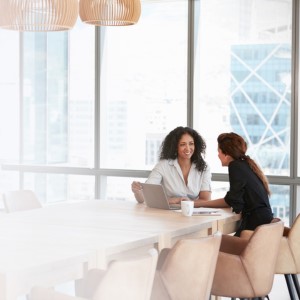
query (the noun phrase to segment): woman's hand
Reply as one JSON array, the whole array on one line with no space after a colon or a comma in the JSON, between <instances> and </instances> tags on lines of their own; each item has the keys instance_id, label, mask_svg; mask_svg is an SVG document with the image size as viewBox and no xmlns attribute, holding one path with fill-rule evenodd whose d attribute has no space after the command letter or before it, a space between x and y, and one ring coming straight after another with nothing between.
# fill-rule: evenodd
<instances>
[{"instance_id":1,"label":"woman's hand","mask_svg":"<svg viewBox=\"0 0 300 300\"><path fill-rule=\"evenodd\" d=\"M131 185L132 192L135 194L140 193L142 191L142 187L141 183L137 181L133 181Z\"/></svg>"},{"instance_id":2,"label":"woman's hand","mask_svg":"<svg viewBox=\"0 0 300 300\"><path fill-rule=\"evenodd\" d=\"M135 198L139 203L143 203L144 202L144 198L142 192L142 187L141 183L137 181L133 181L131 185L132 192L134 193Z\"/></svg>"}]
</instances>

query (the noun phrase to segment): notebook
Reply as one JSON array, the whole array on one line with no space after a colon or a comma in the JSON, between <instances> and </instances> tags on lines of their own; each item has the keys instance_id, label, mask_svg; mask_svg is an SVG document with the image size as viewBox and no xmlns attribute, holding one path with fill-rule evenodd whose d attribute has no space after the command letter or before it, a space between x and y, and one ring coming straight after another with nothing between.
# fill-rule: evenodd
<instances>
[{"instance_id":1,"label":"notebook","mask_svg":"<svg viewBox=\"0 0 300 300\"><path fill-rule=\"evenodd\" d=\"M156 184L142 183L142 190L145 202L148 207L161 209L170 210L176 210L181 209L180 204L175 205L177 204L171 205L169 204L167 196L164 189L162 185L158 184Z\"/></svg>"}]
</instances>

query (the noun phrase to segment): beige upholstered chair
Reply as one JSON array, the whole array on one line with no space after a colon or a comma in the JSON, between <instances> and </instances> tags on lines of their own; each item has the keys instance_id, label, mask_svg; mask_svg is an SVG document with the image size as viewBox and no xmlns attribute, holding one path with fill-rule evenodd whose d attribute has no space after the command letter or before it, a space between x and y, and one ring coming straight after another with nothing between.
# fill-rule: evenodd
<instances>
[{"instance_id":1,"label":"beige upholstered chair","mask_svg":"<svg viewBox=\"0 0 300 300\"><path fill-rule=\"evenodd\" d=\"M294 291L296 291L299 299L300 299L300 292L298 279L296 274L300 274L300 213L290 228L286 227L285 226L283 236L280 245L279 252L275 268L275 274L284 274L289 292L291 300L296 299ZM254 232L246 230L241 232L241 238L249 238Z\"/></svg>"},{"instance_id":2,"label":"beige upholstered chair","mask_svg":"<svg viewBox=\"0 0 300 300\"><path fill-rule=\"evenodd\" d=\"M273 284L275 267L284 225L282 221L274 223L258 226L249 240L234 236L224 235L222 239L216 268L212 286L212 295L236 298L256 298L265 297L270 291Z\"/></svg>"},{"instance_id":3,"label":"beige upholstered chair","mask_svg":"<svg viewBox=\"0 0 300 300\"><path fill-rule=\"evenodd\" d=\"M159 257L158 264L155 276L151 298L153 300L205 300L209 299L214 272L221 239L221 233L216 233L215 235L198 239L186 239L178 241L171 249L163 249Z\"/></svg>"},{"instance_id":4,"label":"beige upholstered chair","mask_svg":"<svg viewBox=\"0 0 300 300\"><path fill-rule=\"evenodd\" d=\"M134 259L112 261L109 265L106 271L95 269L88 271L87 275L82 281L81 285L76 287L76 297L66 295L48 288L40 287L34 287L31 291L30 296L30 300L113 300L146 300L150 299L151 291L158 257L157 250L151 249L148 254Z\"/></svg>"},{"instance_id":5,"label":"beige upholstered chair","mask_svg":"<svg viewBox=\"0 0 300 300\"><path fill-rule=\"evenodd\" d=\"M37 198L34 192L30 190L17 190L15 191L11 191L4 193L3 198L5 210L9 213L18 211L34 209L39 208L43 207L42 206L40 202Z\"/></svg>"}]
</instances>

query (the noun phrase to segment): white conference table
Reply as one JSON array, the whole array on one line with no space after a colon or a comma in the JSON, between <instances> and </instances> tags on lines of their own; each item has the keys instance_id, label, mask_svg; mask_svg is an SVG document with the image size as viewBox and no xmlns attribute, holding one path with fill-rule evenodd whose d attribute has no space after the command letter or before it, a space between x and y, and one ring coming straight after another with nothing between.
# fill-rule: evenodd
<instances>
[{"instance_id":1,"label":"white conference table","mask_svg":"<svg viewBox=\"0 0 300 300\"><path fill-rule=\"evenodd\" d=\"M221 210L221 216L201 216L185 217L177 212L147 208L144 204L138 204L134 202L97 200L86 201L51 205L32 210L0 215L0 300L16 300L18 296L28 293L34 285L53 286L72 280L80 279L88 269L95 267L105 269L109 261L113 259L134 256L140 253L145 254L147 249L154 247L160 250L166 247L171 247L178 239L204 236L220 230L232 230L241 216L232 213L227 209Z\"/></svg>"}]
</instances>

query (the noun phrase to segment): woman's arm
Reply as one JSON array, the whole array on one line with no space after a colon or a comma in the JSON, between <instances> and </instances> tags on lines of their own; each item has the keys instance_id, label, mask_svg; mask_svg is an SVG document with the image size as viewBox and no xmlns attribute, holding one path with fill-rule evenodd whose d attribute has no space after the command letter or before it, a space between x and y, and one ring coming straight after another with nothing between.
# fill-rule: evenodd
<instances>
[{"instance_id":1,"label":"woman's arm","mask_svg":"<svg viewBox=\"0 0 300 300\"><path fill-rule=\"evenodd\" d=\"M199 195L197 200L202 200L206 201L211 200L211 191L200 191Z\"/></svg>"},{"instance_id":2,"label":"woman's arm","mask_svg":"<svg viewBox=\"0 0 300 300\"><path fill-rule=\"evenodd\" d=\"M208 200L201 200L203 199L195 200L194 203L194 207L201 207L218 208L227 208L230 206L225 202L224 198L220 198L218 199L212 200L206 201Z\"/></svg>"},{"instance_id":3,"label":"woman's arm","mask_svg":"<svg viewBox=\"0 0 300 300\"><path fill-rule=\"evenodd\" d=\"M147 183L156 184L161 184L163 176L162 175L163 172L162 171L161 162L158 162L151 172L149 176L145 182ZM144 203L144 199L142 191L142 186L140 182L138 181L133 181L131 185L132 193L133 191L136 200L140 203Z\"/></svg>"}]
</instances>

